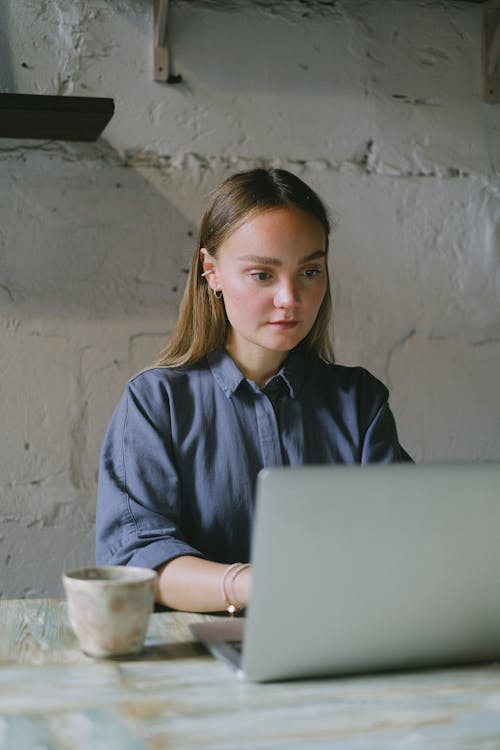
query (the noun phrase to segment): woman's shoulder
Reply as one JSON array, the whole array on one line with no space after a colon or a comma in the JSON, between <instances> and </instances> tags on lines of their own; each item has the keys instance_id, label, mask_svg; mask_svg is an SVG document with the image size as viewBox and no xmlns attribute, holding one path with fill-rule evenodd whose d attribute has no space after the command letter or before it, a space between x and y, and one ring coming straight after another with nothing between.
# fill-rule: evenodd
<instances>
[{"instance_id":1,"label":"woman's shoulder","mask_svg":"<svg viewBox=\"0 0 500 750\"><path fill-rule=\"evenodd\" d=\"M126 386L125 392L139 399L145 398L149 400L157 398L162 400L175 393L181 391L186 395L193 390L195 383L199 382L207 377L208 367L206 360L198 363L179 367L155 366L142 370L130 378Z\"/></svg>"},{"instance_id":2,"label":"woman's shoulder","mask_svg":"<svg viewBox=\"0 0 500 750\"><path fill-rule=\"evenodd\" d=\"M384 396L387 392L387 388L383 382L365 367L357 365L347 365L336 363L327 362L317 357L311 370L310 369L312 382L322 383L326 386L334 387L341 390L351 392L373 394L379 393Z\"/></svg>"},{"instance_id":3,"label":"woman's shoulder","mask_svg":"<svg viewBox=\"0 0 500 750\"><path fill-rule=\"evenodd\" d=\"M347 365L336 362L328 362L318 357L315 361L317 371L329 377L348 382L367 380L381 382L373 373L363 366L359 365Z\"/></svg>"},{"instance_id":4,"label":"woman's shoulder","mask_svg":"<svg viewBox=\"0 0 500 750\"><path fill-rule=\"evenodd\" d=\"M206 358L196 363L183 366L159 366L155 365L144 369L132 376L128 381L128 385L135 387L144 387L151 384L164 383L172 383L202 376L208 369Z\"/></svg>"}]
</instances>

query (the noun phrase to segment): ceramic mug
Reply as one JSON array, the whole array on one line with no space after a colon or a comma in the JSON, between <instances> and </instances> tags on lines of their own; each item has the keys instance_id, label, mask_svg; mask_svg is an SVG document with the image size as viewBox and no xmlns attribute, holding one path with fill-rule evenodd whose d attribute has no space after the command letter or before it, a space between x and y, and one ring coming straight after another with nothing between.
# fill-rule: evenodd
<instances>
[{"instance_id":1,"label":"ceramic mug","mask_svg":"<svg viewBox=\"0 0 500 750\"><path fill-rule=\"evenodd\" d=\"M154 607L157 573L152 569L128 566L101 566L76 570L63 574L62 579L67 601L69 620L84 653L96 657L111 657L139 653L143 647L150 615Z\"/></svg>"}]
</instances>

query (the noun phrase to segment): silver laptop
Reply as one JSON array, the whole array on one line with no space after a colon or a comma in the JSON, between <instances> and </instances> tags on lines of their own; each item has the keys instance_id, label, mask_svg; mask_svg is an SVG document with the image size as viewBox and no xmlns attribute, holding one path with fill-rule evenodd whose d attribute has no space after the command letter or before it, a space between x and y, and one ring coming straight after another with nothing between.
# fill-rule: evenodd
<instances>
[{"instance_id":1,"label":"silver laptop","mask_svg":"<svg viewBox=\"0 0 500 750\"><path fill-rule=\"evenodd\" d=\"M500 462L450 464L285 467L266 469L258 475L256 497L256 514L252 546L253 590L245 618L227 618L191 625L192 631L214 654L230 661L245 677L256 682L479 662L500 658Z\"/></svg>"}]
</instances>

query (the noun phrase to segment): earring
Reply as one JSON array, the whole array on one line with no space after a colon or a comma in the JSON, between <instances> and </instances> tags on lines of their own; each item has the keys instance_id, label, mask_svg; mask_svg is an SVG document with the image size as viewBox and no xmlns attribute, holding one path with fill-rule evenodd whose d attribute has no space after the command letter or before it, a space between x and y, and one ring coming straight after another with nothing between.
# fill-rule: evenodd
<instances>
[{"instance_id":1,"label":"earring","mask_svg":"<svg viewBox=\"0 0 500 750\"><path fill-rule=\"evenodd\" d=\"M222 291L220 290L213 289L214 296L218 299L221 299L222 297Z\"/></svg>"}]
</instances>

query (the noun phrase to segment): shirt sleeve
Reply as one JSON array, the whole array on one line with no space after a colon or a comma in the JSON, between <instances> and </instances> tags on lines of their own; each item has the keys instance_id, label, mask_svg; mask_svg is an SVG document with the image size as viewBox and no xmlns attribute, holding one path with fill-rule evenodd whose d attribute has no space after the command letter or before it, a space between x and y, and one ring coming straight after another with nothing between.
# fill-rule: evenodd
<instances>
[{"instance_id":1,"label":"shirt sleeve","mask_svg":"<svg viewBox=\"0 0 500 750\"><path fill-rule=\"evenodd\" d=\"M375 413L368 426L364 435L361 456L361 463L380 463L403 462L412 462L411 458L400 444L394 417L388 402L389 394L386 386L373 378L372 382L377 388L377 394L374 401Z\"/></svg>"},{"instance_id":2,"label":"shirt sleeve","mask_svg":"<svg viewBox=\"0 0 500 750\"><path fill-rule=\"evenodd\" d=\"M99 468L96 525L96 562L100 565L129 564L154 568L178 556L186 555L205 556L186 541L186 520L183 515L180 480L176 469L171 437L170 412L167 393L140 377L129 383L111 419L102 447Z\"/></svg>"}]
</instances>

